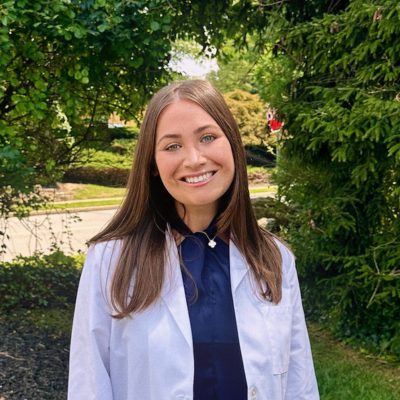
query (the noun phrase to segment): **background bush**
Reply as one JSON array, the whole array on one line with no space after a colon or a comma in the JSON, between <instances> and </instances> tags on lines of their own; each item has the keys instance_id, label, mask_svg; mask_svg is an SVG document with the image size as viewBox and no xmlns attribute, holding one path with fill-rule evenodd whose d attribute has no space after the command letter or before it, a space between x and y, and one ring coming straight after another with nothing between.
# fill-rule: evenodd
<instances>
[{"instance_id":1,"label":"background bush","mask_svg":"<svg viewBox=\"0 0 400 400\"><path fill-rule=\"evenodd\" d=\"M96 169L92 167L81 167L83 168L71 169L66 172L64 176L64 182L79 183L87 183L100 185L107 186L113 186L124 187L126 186L129 174L129 170L120 168L112 168Z\"/></svg>"},{"instance_id":2,"label":"background bush","mask_svg":"<svg viewBox=\"0 0 400 400\"><path fill-rule=\"evenodd\" d=\"M340 7L304 20L288 19L284 13L277 19L276 30L285 45L285 56L297 61L295 79L287 85L286 96L280 98L272 105L280 109L285 122L285 128L291 136L285 137L278 169L278 181L281 200L295 209L298 223L288 230L287 238L296 256L307 314L323 320L332 331L348 340L359 341L382 352L389 350L400 357L400 79L400 65L398 57L400 42L399 5L397 0L375 1L350 0L340 2Z\"/></svg>"},{"instance_id":3,"label":"background bush","mask_svg":"<svg viewBox=\"0 0 400 400\"><path fill-rule=\"evenodd\" d=\"M108 131L108 141L111 142L116 139L137 139L139 132L140 128L136 127L118 127L114 128L109 128Z\"/></svg>"},{"instance_id":4,"label":"background bush","mask_svg":"<svg viewBox=\"0 0 400 400\"><path fill-rule=\"evenodd\" d=\"M0 305L3 310L10 310L14 308L55 307L64 307L68 304L74 304L80 276L80 272L83 265L82 256L68 256L59 250L49 255L37 255L30 257L25 257L19 256L12 262L6 262L0 263Z\"/></svg>"}]
</instances>

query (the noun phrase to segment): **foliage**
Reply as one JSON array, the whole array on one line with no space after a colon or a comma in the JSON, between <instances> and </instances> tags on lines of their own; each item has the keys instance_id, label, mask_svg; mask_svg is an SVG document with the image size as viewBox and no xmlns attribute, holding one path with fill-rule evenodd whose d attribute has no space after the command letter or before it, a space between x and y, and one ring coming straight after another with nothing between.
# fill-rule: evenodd
<instances>
[{"instance_id":1,"label":"foliage","mask_svg":"<svg viewBox=\"0 0 400 400\"><path fill-rule=\"evenodd\" d=\"M269 197L264 198L262 197L259 198L252 199L252 206L257 220L264 218L271 218L275 219L276 232L280 231L282 227L287 226L297 220L294 210L290 207L282 203L277 201L273 198Z\"/></svg>"},{"instance_id":2,"label":"foliage","mask_svg":"<svg viewBox=\"0 0 400 400\"><path fill-rule=\"evenodd\" d=\"M129 162L132 163L132 160L135 152L137 141L138 140L132 139L116 139L112 141L111 146L111 150L114 152L121 154L126 154Z\"/></svg>"},{"instance_id":3,"label":"foliage","mask_svg":"<svg viewBox=\"0 0 400 400\"><path fill-rule=\"evenodd\" d=\"M216 71L212 71L205 77L218 88L220 92L225 93L231 92L238 89L251 93L257 92L252 75L252 69L260 55L253 51L240 52L232 43L228 43L222 50L218 62L219 69Z\"/></svg>"},{"instance_id":4,"label":"foliage","mask_svg":"<svg viewBox=\"0 0 400 400\"><path fill-rule=\"evenodd\" d=\"M302 75L301 71L293 60L281 53L279 53L275 56L273 56L270 47L267 54L260 58L253 70L253 78L257 87L260 98L279 111L282 104L288 100L290 90L293 90L296 84L297 78Z\"/></svg>"},{"instance_id":5,"label":"foliage","mask_svg":"<svg viewBox=\"0 0 400 400\"><path fill-rule=\"evenodd\" d=\"M242 136L242 140L245 145L252 145L267 144L268 136L266 116L266 108L257 94L251 94L239 89L225 94L223 96L239 127L239 130Z\"/></svg>"},{"instance_id":6,"label":"foliage","mask_svg":"<svg viewBox=\"0 0 400 400\"><path fill-rule=\"evenodd\" d=\"M108 142L112 142L116 139L137 139L139 132L140 128L135 126L135 127L131 126L133 127L116 127L108 130L108 135L107 140Z\"/></svg>"},{"instance_id":7,"label":"foliage","mask_svg":"<svg viewBox=\"0 0 400 400\"><path fill-rule=\"evenodd\" d=\"M106 186L120 187L124 187L126 186L129 174L129 169L117 168L113 167L100 169L97 169L93 167L83 167L75 169L71 169L66 172L64 176L64 182L81 183L88 183Z\"/></svg>"},{"instance_id":8,"label":"foliage","mask_svg":"<svg viewBox=\"0 0 400 400\"><path fill-rule=\"evenodd\" d=\"M397 1L353 0L349 2L339 2L338 8L324 15L316 11L313 19L301 20L288 18L283 7L276 23L276 35L280 37L279 45L284 49L280 57L285 56L296 62L299 73L286 89L287 97L281 99L279 106L290 136L284 143L278 176L281 197L287 204L295 208L300 226L294 226L288 233L289 240L298 258L298 264L307 311L317 313L341 336L361 340L383 351L387 349L400 355L400 193L398 182L400 178L400 118L399 85L400 67L398 56L400 43L399 6ZM322 9L331 1L321 2Z\"/></svg>"},{"instance_id":9,"label":"foliage","mask_svg":"<svg viewBox=\"0 0 400 400\"><path fill-rule=\"evenodd\" d=\"M49 255L35 255L31 257L24 257L20 256L12 262L6 262L0 263L0 302L3 310L9 310L15 308L50 307L64 307L67 303L74 304L82 266L82 260L72 256L68 256L59 250Z\"/></svg>"},{"instance_id":10,"label":"foliage","mask_svg":"<svg viewBox=\"0 0 400 400\"><path fill-rule=\"evenodd\" d=\"M0 186L0 212L2 216L7 216L12 213L16 217L20 219L25 217L25 216L29 215L29 210L38 209L47 199L42 196L40 192L40 186L36 185L30 193L26 194L20 191L18 191L9 186L2 188ZM2 233L0 231L0 236Z\"/></svg>"},{"instance_id":11,"label":"foliage","mask_svg":"<svg viewBox=\"0 0 400 400\"><path fill-rule=\"evenodd\" d=\"M168 63L171 56L172 43L178 38L190 38L199 43L204 51L212 47L221 48L228 36L237 35L239 31L246 33L255 23L236 11L250 5L248 0L233 1L169 0L135 1L98 0L7 0L0 3L0 187L9 186L21 190L36 183L54 182L70 165L78 161L82 151L94 141L101 141L107 134L107 117L116 111L123 120L139 119L144 105L153 92L170 80Z\"/></svg>"},{"instance_id":12,"label":"foliage","mask_svg":"<svg viewBox=\"0 0 400 400\"><path fill-rule=\"evenodd\" d=\"M133 155L129 153L123 154L118 154L117 152L113 152L113 148L111 146L110 151L97 151L91 150L86 153L84 167L90 167L97 170L108 168L113 168L130 169L132 165ZM128 147L132 151L135 147L136 142L132 143L131 141L125 143L125 148ZM112 142L118 144L124 143L122 139Z\"/></svg>"}]
</instances>

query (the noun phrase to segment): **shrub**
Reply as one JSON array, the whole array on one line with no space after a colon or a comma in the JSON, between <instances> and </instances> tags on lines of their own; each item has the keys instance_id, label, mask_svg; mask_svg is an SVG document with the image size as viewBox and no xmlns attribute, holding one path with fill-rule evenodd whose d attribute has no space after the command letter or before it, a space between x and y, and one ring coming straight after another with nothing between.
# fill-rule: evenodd
<instances>
[{"instance_id":1,"label":"shrub","mask_svg":"<svg viewBox=\"0 0 400 400\"><path fill-rule=\"evenodd\" d=\"M137 139L139 132L140 129L137 127L116 127L114 128L109 128L108 131L108 137L110 142L111 142L116 139Z\"/></svg>"},{"instance_id":2,"label":"shrub","mask_svg":"<svg viewBox=\"0 0 400 400\"><path fill-rule=\"evenodd\" d=\"M120 168L129 170L132 164L133 156L128 154L123 155L114 153L112 147L110 147L110 151L91 151L88 153L86 162L83 165L83 167L91 167L95 169L100 170L107 168Z\"/></svg>"},{"instance_id":3,"label":"shrub","mask_svg":"<svg viewBox=\"0 0 400 400\"><path fill-rule=\"evenodd\" d=\"M246 153L246 161L248 165L257 166L271 167L275 167L276 156L274 150L272 146L254 145L245 145Z\"/></svg>"},{"instance_id":4,"label":"shrub","mask_svg":"<svg viewBox=\"0 0 400 400\"><path fill-rule=\"evenodd\" d=\"M133 157L136 147L137 143L137 139L116 139L112 141L111 146L112 151L115 152L122 154L128 154L124 157L126 157L131 165ZM126 150L122 153L118 151L118 147L122 147Z\"/></svg>"},{"instance_id":5,"label":"shrub","mask_svg":"<svg viewBox=\"0 0 400 400\"><path fill-rule=\"evenodd\" d=\"M271 141L267 127L266 112L266 107L257 94L251 94L242 90L237 89L223 95L223 96L237 123L242 137L243 143L246 145L255 145L262 144L266 145Z\"/></svg>"},{"instance_id":6,"label":"shrub","mask_svg":"<svg viewBox=\"0 0 400 400\"><path fill-rule=\"evenodd\" d=\"M49 255L36 255L29 257L24 257L20 256L12 262L8 262L0 263L0 302L2 310L9 310L13 308L52 307L62 307L75 302L76 294L79 281L80 273L83 263L82 258L65 255L62 251L57 251Z\"/></svg>"},{"instance_id":7,"label":"shrub","mask_svg":"<svg viewBox=\"0 0 400 400\"><path fill-rule=\"evenodd\" d=\"M271 106L278 108L285 123L285 135L278 165L278 177L279 193L286 204L296 207L299 224L288 231L287 237L297 257L297 264L303 291L304 308L308 314L323 319L334 332L347 340L361 341L383 352L388 350L400 357L400 134L399 80L400 72L397 44L400 39L400 27L397 13L393 11L399 4L396 0L381 2L373 1L352 0L338 2L338 8L330 7L331 13L325 13L323 6L312 9L303 23L299 17L275 26L276 32L283 41L286 55L297 63L293 80L286 85L285 95L271 99ZM293 15L285 8L284 15Z\"/></svg>"},{"instance_id":8,"label":"shrub","mask_svg":"<svg viewBox=\"0 0 400 400\"><path fill-rule=\"evenodd\" d=\"M129 174L129 170L118 168L107 168L98 170L92 167L81 167L83 168L71 169L65 173L63 181L73 183L87 183L100 185L107 186L118 186L122 187L126 186Z\"/></svg>"}]
</instances>

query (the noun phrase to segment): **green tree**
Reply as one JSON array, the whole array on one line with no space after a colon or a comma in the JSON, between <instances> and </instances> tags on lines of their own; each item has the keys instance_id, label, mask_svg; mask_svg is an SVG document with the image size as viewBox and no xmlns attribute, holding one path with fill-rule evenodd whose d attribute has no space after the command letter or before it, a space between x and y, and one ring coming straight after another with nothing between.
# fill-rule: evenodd
<instances>
[{"instance_id":1,"label":"green tree","mask_svg":"<svg viewBox=\"0 0 400 400\"><path fill-rule=\"evenodd\" d=\"M284 143L279 178L280 192L286 202L297 210L298 224L287 233L297 256L308 311L318 311L327 318L330 326L342 335L359 338L383 349L388 348L400 355L400 192L398 183L400 178L400 65L398 56L400 43L399 6L396 0L376 1L353 0L349 2L340 2L336 9L323 13L319 12L333 2L320 2L320 8L308 18L297 18L283 9L275 12L276 20L273 46L280 57L290 58L298 72L285 88L286 96L276 101L290 135Z\"/></svg>"},{"instance_id":2,"label":"green tree","mask_svg":"<svg viewBox=\"0 0 400 400\"><path fill-rule=\"evenodd\" d=\"M152 93L171 79L168 67L172 43L178 39L190 39L200 44L204 52L213 47L218 50L230 36L247 32L254 23L244 14L238 14L238 10L249 5L250 1L153 0L149 1L85 0L5 0L0 5L0 188L4 192L9 185L16 191L30 191L34 183L54 181L70 165L76 162L90 142L102 140L108 115L115 111L125 120L137 118Z\"/></svg>"},{"instance_id":3,"label":"green tree","mask_svg":"<svg viewBox=\"0 0 400 400\"><path fill-rule=\"evenodd\" d=\"M237 89L222 95L235 118L235 119L239 127L244 145L261 145L268 146L269 133L267 127L267 122L266 117L267 107L261 100L257 94L251 94L243 90Z\"/></svg>"},{"instance_id":4,"label":"green tree","mask_svg":"<svg viewBox=\"0 0 400 400\"><path fill-rule=\"evenodd\" d=\"M250 50L246 51L239 51L231 41L228 46L227 44L220 53L218 61L219 70L208 73L206 77L212 83L223 93L231 92L237 89L252 93L256 93L257 89L254 85L252 70L257 61L260 57L258 53Z\"/></svg>"}]
</instances>

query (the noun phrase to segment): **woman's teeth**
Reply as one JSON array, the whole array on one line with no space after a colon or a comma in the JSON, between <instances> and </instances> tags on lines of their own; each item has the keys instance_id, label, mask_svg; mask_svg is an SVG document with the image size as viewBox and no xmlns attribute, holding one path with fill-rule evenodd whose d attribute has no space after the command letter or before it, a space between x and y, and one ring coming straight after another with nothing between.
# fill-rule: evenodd
<instances>
[{"instance_id":1,"label":"woman's teeth","mask_svg":"<svg viewBox=\"0 0 400 400\"><path fill-rule=\"evenodd\" d=\"M210 172L203 175L195 177L186 177L185 180L186 182L191 183L197 183L210 178L213 174L214 173Z\"/></svg>"}]
</instances>

